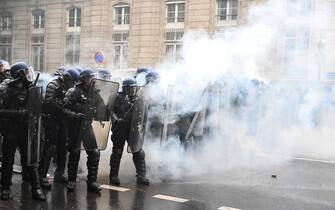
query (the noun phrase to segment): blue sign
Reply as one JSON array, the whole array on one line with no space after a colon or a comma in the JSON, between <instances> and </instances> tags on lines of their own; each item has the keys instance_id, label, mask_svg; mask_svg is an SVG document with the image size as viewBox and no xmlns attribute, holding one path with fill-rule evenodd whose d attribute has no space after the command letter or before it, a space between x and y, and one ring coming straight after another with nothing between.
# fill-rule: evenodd
<instances>
[{"instance_id":1,"label":"blue sign","mask_svg":"<svg viewBox=\"0 0 335 210\"><path fill-rule=\"evenodd\" d=\"M99 64L103 63L104 59L104 54L100 51L99 51L95 53L94 58L95 62L98 64Z\"/></svg>"}]
</instances>

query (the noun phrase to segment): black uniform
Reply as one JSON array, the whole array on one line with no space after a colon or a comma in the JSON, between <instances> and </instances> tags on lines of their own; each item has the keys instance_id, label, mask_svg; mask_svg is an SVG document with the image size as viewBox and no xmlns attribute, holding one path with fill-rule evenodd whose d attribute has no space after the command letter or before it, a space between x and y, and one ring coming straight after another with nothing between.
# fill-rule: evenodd
<instances>
[{"instance_id":1,"label":"black uniform","mask_svg":"<svg viewBox=\"0 0 335 210\"><path fill-rule=\"evenodd\" d=\"M62 78L57 78L52 81L47 85L45 97L44 107L44 111L47 115L44 119L44 132L45 136L44 141L44 147L42 157L40 164L39 171L41 178L45 178L47 174L50 165L51 159L56 154L56 166L55 177L54 181L58 182L62 181L64 175L67 155L67 144L65 132L66 127L64 123L63 106L63 100L67 89Z\"/></svg>"},{"instance_id":2,"label":"black uniform","mask_svg":"<svg viewBox=\"0 0 335 210\"><path fill-rule=\"evenodd\" d=\"M125 143L129 138L130 131L135 102L135 97L128 97L125 93L121 92L117 96L115 102L113 110L112 121L112 134L111 139L113 143L113 147L112 152L110 159L110 180L111 184L120 185L118 177L120 163ZM142 148L140 151L133 153L133 159L136 170L137 176L137 182L143 184L149 184L149 182L146 178L145 179L146 175L145 153Z\"/></svg>"},{"instance_id":3,"label":"black uniform","mask_svg":"<svg viewBox=\"0 0 335 210\"><path fill-rule=\"evenodd\" d=\"M10 78L10 74L9 76L8 72L4 71L2 72L0 72L0 85L5 79L9 79ZM0 162L2 159L2 144L3 136L1 134L1 123L0 126Z\"/></svg>"},{"instance_id":4,"label":"black uniform","mask_svg":"<svg viewBox=\"0 0 335 210\"><path fill-rule=\"evenodd\" d=\"M28 127L28 115L26 110L27 106L30 82L22 79L16 79L14 80L5 80L0 86L0 109L7 110L16 110L16 114L6 114L2 113L1 118L2 128L2 132L4 136L3 147L2 177L1 178L2 192L1 199L8 199L11 182L14 159L16 148L18 147L21 154L22 166L27 166L27 151L28 145L27 141ZM33 198L40 200L45 200L45 197L40 188L39 176L37 168L38 164L26 167L29 174L32 188L32 192Z\"/></svg>"},{"instance_id":5,"label":"black uniform","mask_svg":"<svg viewBox=\"0 0 335 210\"><path fill-rule=\"evenodd\" d=\"M64 101L64 111L67 117L66 123L69 130L69 150L68 173L68 179L69 183L75 183L76 181L79 160L80 158L80 146L82 141L85 146L89 144L89 146L85 147L88 156L87 163L88 173L87 177L88 191L97 191L96 183L97 178L98 168L100 157L100 152L97 147L93 129L91 125L92 121L95 116L96 107L100 106L104 106L103 100L96 90L92 97L88 95L90 91L86 84L80 82L73 88L69 89L65 96ZM90 148L89 150L86 148ZM91 188L89 187L94 186Z\"/></svg>"}]
</instances>

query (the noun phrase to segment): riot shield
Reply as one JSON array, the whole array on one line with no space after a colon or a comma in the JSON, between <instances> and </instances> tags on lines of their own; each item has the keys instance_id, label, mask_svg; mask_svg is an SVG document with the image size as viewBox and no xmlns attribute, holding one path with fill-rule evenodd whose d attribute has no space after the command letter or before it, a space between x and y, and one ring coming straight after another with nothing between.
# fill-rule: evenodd
<instances>
[{"instance_id":1,"label":"riot shield","mask_svg":"<svg viewBox=\"0 0 335 210\"><path fill-rule=\"evenodd\" d=\"M200 106L198 111L196 111L194 115L190 125L186 134L185 139L188 140L192 137L190 136L195 136L199 137L204 135L204 131L205 123L207 113L207 106L208 96L209 98L208 90L205 90L200 102Z\"/></svg>"},{"instance_id":2,"label":"riot shield","mask_svg":"<svg viewBox=\"0 0 335 210\"><path fill-rule=\"evenodd\" d=\"M91 83L89 91L86 102L84 106L84 112L85 118L81 120L81 125L79 133L79 140L82 140L82 149L89 150L97 149L102 150L106 149L108 141L110 129L111 129L111 116L112 110L119 87L119 83L114 82L105 80L97 79L93 79Z\"/></svg>"},{"instance_id":3,"label":"riot shield","mask_svg":"<svg viewBox=\"0 0 335 210\"><path fill-rule=\"evenodd\" d=\"M145 88L141 87L137 90L137 96L136 101L134 105L132 116L131 125L128 142L128 147L129 145L130 152L134 153L139 151L142 149L144 142L145 123L146 115L148 107L148 96Z\"/></svg>"},{"instance_id":4,"label":"riot shield","mask_svg":"<svg viewBox=\"0 0 335 210\"><path fill-rule=\"evenodd\" d=\"M27 108L28 114L28 125L27 158L27 165L29 166L38 164L39 160L40 146L41 121L42 99L42 87L38 86L34 86L29 89Z\"/></svg>"}]
</instances>

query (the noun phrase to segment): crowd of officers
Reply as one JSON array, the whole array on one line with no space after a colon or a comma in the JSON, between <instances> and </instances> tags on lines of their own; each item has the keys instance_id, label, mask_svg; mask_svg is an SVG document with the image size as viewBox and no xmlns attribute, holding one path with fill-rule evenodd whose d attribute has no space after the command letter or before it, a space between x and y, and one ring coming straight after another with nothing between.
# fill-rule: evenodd
<instances>
[{"instance_id":1,"label":"crowd of officers","mask_svg":"<svg viewBox=\"0 0 335 210\"><path fill-rule=\"evenodd\" d=\"M1 200L10 200L10 187L12 183L12 173L16 149L20 152L23 181L30 182L32 198L41 201L47 200L42 189L52 189L47 176L51 161L54 157L56 165L53 182L66 184L68 192L75 192L77 173L80 156L82 136L78 136L79 131L83 125L82 120L93 121L87 115L84 105L88 99L90 85L93 79L97 77L96 71L91 69L71 68L55 72L55 77L46 87L45 95L43 100L42 113L43 135L40 159L36 165L27 162L28 148L28 114L27 107L29 91L36 83L33 70L26 63L20 62L11 65L6 61L0 59L0 132L2 137ZM113 125L111 139L113 143L112 153L110 159L110 183L114 185L120 185L118 173L124 146L129 137L130 127L133 110L137 97L135 90L139 85L133 77L122 81L122 90L116 96L110 116ZM101 190L97 181L100 152L97 147L88 149L85 148L87 155L87 191L97 193ZM149 185L149 181L146 176L145 152L141 149L133 153L133 159L136 170L138 184ZM109 80L111 75L105 70L101 70L98 75L100 79ZM92 102L98 106L103 101L97 95ZM90 127L86 134L90 137ZM149 73L146 81L151 79Z\"/></svg>"}]
</instances>

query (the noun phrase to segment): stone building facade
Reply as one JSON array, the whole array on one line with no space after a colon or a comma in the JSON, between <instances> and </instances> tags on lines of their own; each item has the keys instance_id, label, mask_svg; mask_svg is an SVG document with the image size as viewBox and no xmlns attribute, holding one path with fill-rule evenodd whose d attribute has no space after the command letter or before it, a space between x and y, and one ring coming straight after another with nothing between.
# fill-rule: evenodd
<instances>
[{"instance_id":1,"label":"stone building facade","mask_svg":"<svg viewBox=\"0 0 335 210\"><path fill-rule=\"evenodd\" d=\"M0 57L11 62L25 61L33 65L35 69L51 73L61 65L78 65L96 67L105 67L114 72L129 72L140 66L155 67L166 59L178 60L178 54L182 46L181 40L184 34L189 31L205 31L211 35L245 23L247 19L248 8L253 4L259 4L267 0L1 0L0 9ZM305 46L298 43L306 43L317 51L319 50L318 56L312 53L298 56L304 56L306 66L310 62L315 64L316 57L321 56L322 40L318 35L302 32L301 35L290 37L279 48L285 46L294 53L296 46ZM305 8L309 9L317 7L316 0L286 0L296 8ZM279 78L283 70L269 70L265 68L264 73L273 78ZM96 63L94 57L97 52L102 52L105 60L100 64ZM320 74L321 65L310 67L319 71L311 74ZM273 60L279 59L277 52Z\"/></svg>"},{"instance_id":2,"label":"stone building facade","mask_svg":"<svg viewBox=\"0 0 335 210\"><path fill-rule=\"evenodd\" d=\"M177 59L179 50L181 46L181 39L184 33L191 30L204 30L212 34L222 28L235 26L241 24L245 19L246 12L251 0L230 0L226 1L218 0L14 0L1 0L0 11L0 38L1 58L9 60L10 62L25 61L31 64L38 70L52 72L61 65L70 65L79 64L85 66L103 66L115 71L125 71L141 66L155 66L166 58ZM105 59L101 65L96 64L94 56L97 51L103 52Z\"/></svg>"}]
</instances>

